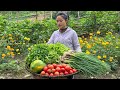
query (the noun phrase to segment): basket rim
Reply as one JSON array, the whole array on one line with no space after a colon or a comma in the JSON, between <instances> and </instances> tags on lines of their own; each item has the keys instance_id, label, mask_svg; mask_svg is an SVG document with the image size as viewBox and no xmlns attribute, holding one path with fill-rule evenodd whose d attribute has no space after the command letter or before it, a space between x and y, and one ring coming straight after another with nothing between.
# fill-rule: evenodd
<instances>
[{"instance_id":1,"label":"basket rim","mask_svg":"<svg viewBox=\"0 0 120 90\"><path fill-rule=\"evenodd\" d=\"M78 71L76 72L71 74L65 75L52 76L48 76L42 75L35 73L31 73L34 75L36 75L40 77L47 78L60 78L65 77L72 76L78 73Z\"/></svg>"}]
</instances>

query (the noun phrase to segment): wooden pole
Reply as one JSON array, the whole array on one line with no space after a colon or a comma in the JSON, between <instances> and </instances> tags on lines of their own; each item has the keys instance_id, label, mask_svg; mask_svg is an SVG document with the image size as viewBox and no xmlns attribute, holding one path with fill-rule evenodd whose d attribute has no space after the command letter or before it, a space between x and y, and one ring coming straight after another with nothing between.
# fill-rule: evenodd
<instances>
[{"instance_id":1,"label":"wooden pole","mask_svg":"<svg viewBox=\"0 0 120 90\"><path fill-rule=\"evenodd\" d=\"M19 15L19 11L17 11L17 21L18 23Z\"/></svg>"},{"instance_id":2,"label":"wooden pole","mask_svg":"<svg viewBox=\"0 0 120 90\"><path fill-rule=\"evenodd\" d=\"M78 20L80 17L80 12L78 10Z\"/></svg>"},{"instance_id":3,"label":"wooden pole","mask_svg":"<svg viewBox=\"0 0 120 90\"><path fill-rule=\"evenodd\" d=\"M93 18L94 16L94 30L96 31L97 30L96 23L96 15L94 14Z\"/></svg>"},{"instance_id":4,"label":"wooden pole","mask_svg":"<svg viewBox=\"0 0 120 90\"><path fill-rule=\"evenodd\" d=\"M51 20L52 18L52 14L53 12L51 10Z\"/></svg>"},{"instance_id":5,"label":"wooden pole","mask_svg":"<svg viewBox=\"0 0 120 90\"><path fill-rule=\"evenodd\" d=\"M45 10L44 12L44 20L45 18Z\"/></svg>"},{"instance_id":6,"label":"wooden pole","mask_svg":"<svg viewBox=\"0 0 120 90\"><path fill-rule=\"evenodd\" d=\"M36 13L36 21L37 19L38 14L37 16L37 10Z\"/></svg>"}]
</instances>

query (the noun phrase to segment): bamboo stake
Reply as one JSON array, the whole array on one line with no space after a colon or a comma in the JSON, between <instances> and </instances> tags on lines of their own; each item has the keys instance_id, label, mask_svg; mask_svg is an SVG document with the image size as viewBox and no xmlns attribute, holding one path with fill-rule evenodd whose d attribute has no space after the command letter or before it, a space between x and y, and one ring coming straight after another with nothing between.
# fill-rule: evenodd
<instances>
[{"instance_id":1,"label":"bamboo stake","mask_svg":"<svg viewBox=\"0 0 120 90\"><path fill-rule=\"evenodd\" d=\"M53 12L51 10L51 20L52 18L52 14Z\"/></svg>"},{"instance_id":2,"label":"bamboo stake","mask_svg":"<svg viewBox=\"0 0 120 90\"><path fill-rule=\"evenodd\" d=\"M36 21L37 19L38 14L37 16L37 10L36 13Z\"/></svg>"},{"instance_id":3,"label":"bamboo stake","mask_svg":"<svg viewBox=\"0 0 120 90\"><path fill-rule=\"evenodd\" d=\"M80 16L79 14L80 14L78 10L78 18L79 20Z\"/></svg>"}]
</instances>

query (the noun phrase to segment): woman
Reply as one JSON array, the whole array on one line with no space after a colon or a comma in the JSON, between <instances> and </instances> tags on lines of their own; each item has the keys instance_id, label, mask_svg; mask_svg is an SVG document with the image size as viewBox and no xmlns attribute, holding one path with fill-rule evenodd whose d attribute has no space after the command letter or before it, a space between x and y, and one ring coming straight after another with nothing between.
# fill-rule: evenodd
<instances>
[{"instance_id":1,"label":"woman","mask_svg":"<svg viewBox=\"0 0 120 90\"><path fill-rule=\"evenodd\" d=\"M65 45L71 49L72 50L76 51L77 52L81 52L80 44L78 38L77 33L71 28L67 26L68 20L69 18L66 14L62 13L58 13L56 17L57 25L59 29L59 30L54 31L51 37L50 36L50 41L49 39L48 44L53 43L53 44L59 42Z\"/></svg>"},{"instance_id":2,"label":"woman","mask_svg":"<svg viewBox=\"0 0 120 90\"><path fill-rule=\"evenodd\" d=\"M82 52L80 46L80 45L77 34L73 29L67 26L68 20L69 18L66 14L62 13L58 13L56 17L57 25L59 29L53 32L53 33L48 42L48 44L53 43L53 44L59 42L65 45L70 48L70 49L75 51L76 52ZM68 79L73 79L73 76L69 76Z\"/></svg>"}]
</instances>

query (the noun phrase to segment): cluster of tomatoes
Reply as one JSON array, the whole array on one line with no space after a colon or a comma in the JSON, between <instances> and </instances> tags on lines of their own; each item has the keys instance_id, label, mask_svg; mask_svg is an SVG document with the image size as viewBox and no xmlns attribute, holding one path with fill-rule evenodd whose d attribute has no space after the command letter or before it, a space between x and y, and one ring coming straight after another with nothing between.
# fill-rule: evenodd
<instances>
[{"instance_id":1,"label":"cluster of tomatoes","mask_svg":"<svg viewBox=\"0 0 120 90\"><path fill-rule=\"evenodd\" d=\"M47 76L54 76L67 75L72 74L77 72L77 70L71 67L67 64L61 63L63 64L57 64L53 63L55 64L49 64L43 68L43 69L40 74L40 75L44 76L42 75Z\"/></svg>"}]
</instances>

